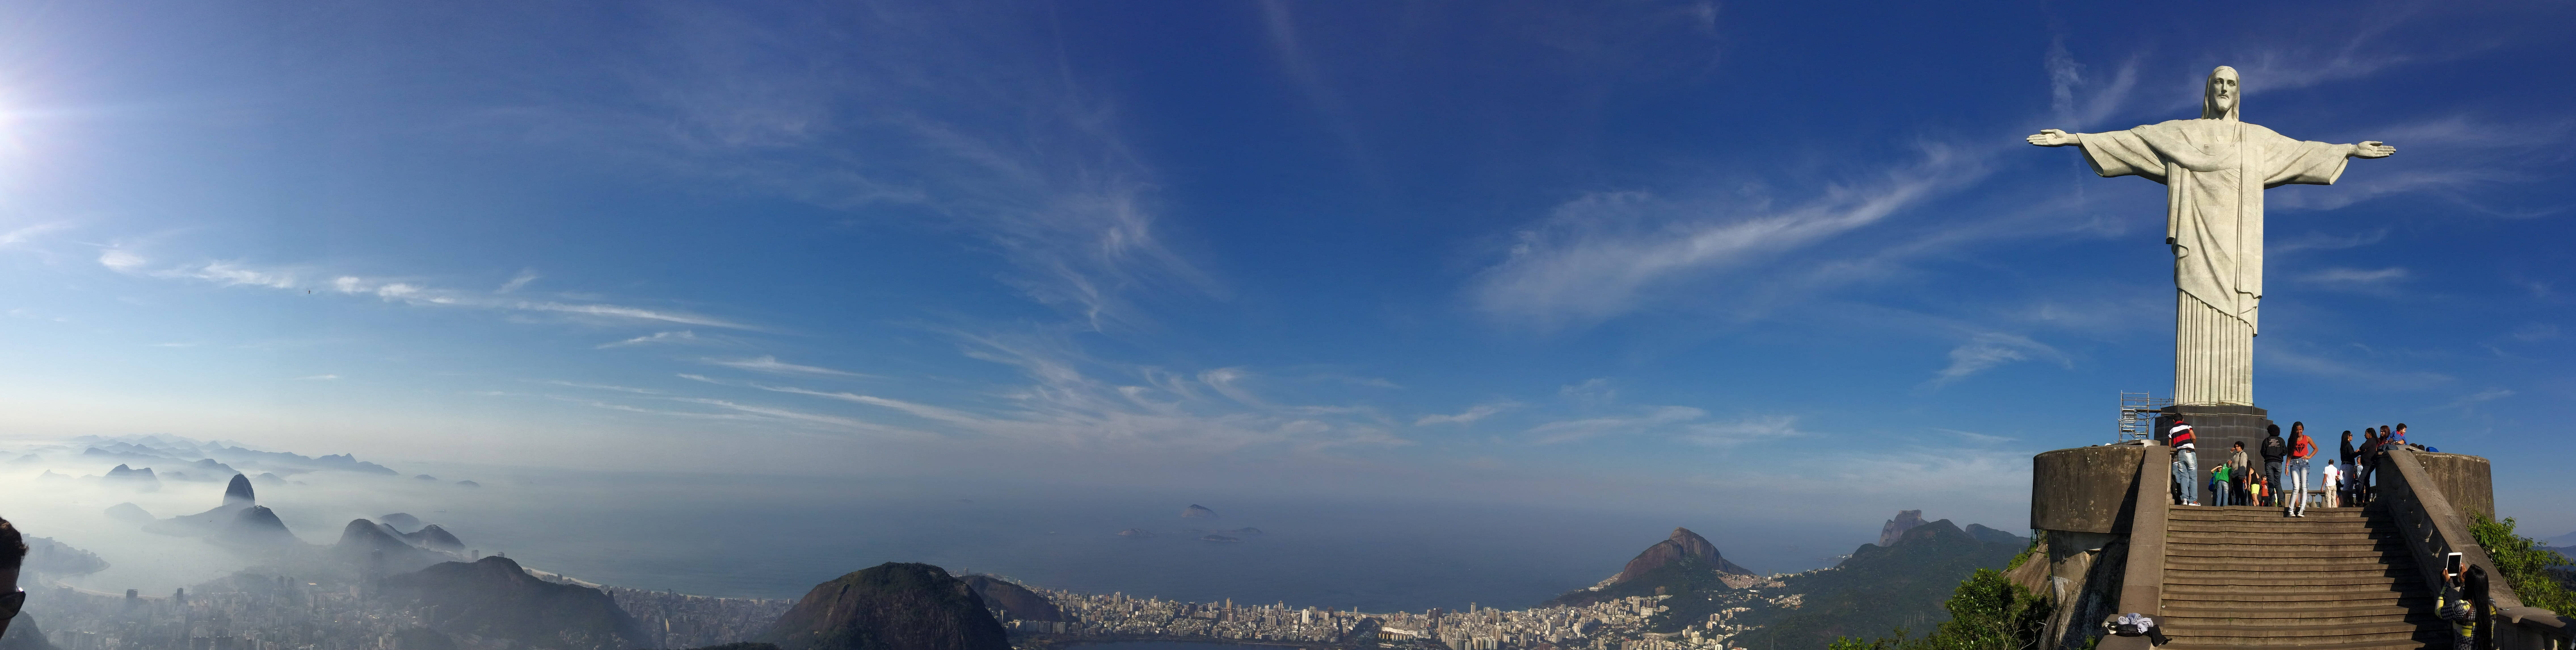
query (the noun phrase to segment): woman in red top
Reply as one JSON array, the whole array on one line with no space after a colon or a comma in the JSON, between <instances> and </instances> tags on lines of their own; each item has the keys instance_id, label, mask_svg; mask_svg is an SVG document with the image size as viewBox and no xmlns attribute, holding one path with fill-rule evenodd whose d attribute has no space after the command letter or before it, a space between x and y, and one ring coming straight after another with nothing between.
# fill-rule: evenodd
<instances>
[{"instance_id":1,"label":"woman in red top","mask_svg":"<svg viewBox=\"0 0 2576 650\"><path fill-rule=\"evenodd\" d=\"M2291 517L2303 517L2308 500L2310 460L2316 453L2315 443L2304 431L2304 422L2294 422L2289 447L2289 459L2286 464L2285 489L2282 494L2285 505L2285 515Z\"/></svg>"}]
</instances>

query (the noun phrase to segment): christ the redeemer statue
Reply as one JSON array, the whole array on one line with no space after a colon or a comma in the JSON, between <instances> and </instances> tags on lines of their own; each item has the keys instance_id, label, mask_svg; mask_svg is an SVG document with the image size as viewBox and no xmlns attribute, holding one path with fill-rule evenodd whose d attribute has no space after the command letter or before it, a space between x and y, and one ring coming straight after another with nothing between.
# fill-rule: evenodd
<instances>
[{"instance_id":1,"label":"christ the redeemer statue","mask_svg":"<svg viewBox=\"0 0 2576 650\"><path fill-rule=\"evenodd\" d=\"M2251 339L2257 334L2258 310L2263 291L2263 190L2287 184L2333 185L2350 159L2392 156L2394 148L2375 141L2344 145L2293 140L2264 127L2239 121L2240 83L2235 69L2221 65L2208 76L2200 119L2174 120L2122 131L2077 134L2049 128L2026 139L2035 146L2081 146L2087 162L2102 177L2136 175L2168 186L2168 242L2176 259L2177 321L2174 403L2251 405Z\"/></svg>"}]
</instances>

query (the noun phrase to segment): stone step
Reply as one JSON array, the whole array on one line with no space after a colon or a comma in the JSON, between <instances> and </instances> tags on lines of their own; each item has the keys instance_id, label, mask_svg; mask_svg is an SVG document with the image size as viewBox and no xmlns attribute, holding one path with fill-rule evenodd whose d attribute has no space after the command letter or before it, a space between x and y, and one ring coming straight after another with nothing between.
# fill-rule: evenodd
<instances>
[{"instance_id":1,"label":"stone step","mask_svg":"<svg viewBox=\"0 0 2576 650\"><path fill-rule=\"evenodd\" d=\"M2403 541L2392 536L2349 539L2321 539L2312 537L2290 538L2273 538L2223 535L2171 534L2166 539L2168 548L2183 547L2186 553L2209 550L2213 547L2224 550L2279 550L2303 548L2321 550L2378 550L2406 553Z\"/></svg>"},{"instance_id":2,"label":"stone step","mask_svg":"<svg viewBox=\"0 0 2576 650\"><path fill-rule=\"evenodd\" d=\"M2222 555L2193 556L2189 555L2168 555L2163 565L2169 570L2231 570L2289 572L2324 570L2355 570L2366 568L2381 570L2392 576L2407 574L2415 569L2411 561L2393 562L2385 555L2377 553L2360 553L2351 555L2322 556L2291 554L2273 557Z\"/></svg>"},{"instance_id":3,"label":"stone step","mask_svg":"<svg viewBox=\"0 0 2576 650\"><path fill-rule=\"evenodd\" d=\"M2327 637L2372 635L2395 635L2414 636L2425 632L2428 628L2441 627L2440 632L2447 632L2448 624L2428 615L2421 621L2405 621L2351 625L2276 621L2245 621L2241 624L2212 623L2206 620L2169 618L2170 623L2158 621L2168 636L2224 637L2249 640L2260 639L2277 639L2300 640Z\"/></svg>"},{"instance_id":4,"label":"stone step","mask_svg":"<svg viewBox=\"0 0 2576 650\"><path fill-rule=\"evenodd\" d=\"M2429 614L2397 609L2376 612L2369 610L2343 611L2323 611L2307 613L2295 618L2286 618L2271 612L2233 612L2222 610L2184 610L2189 611L2208 611L2214 614L2209 616L2177 614L2175 608L2167 608L2165 621L2176 628L2203 629L2232 625L2252 625L2293 621L2303 624L2346 626L2392 624L2425 624L2429 621L2439 622L2438 618Z\"/></svg>"},{"instance_id":5,"label":"stone step","mask_svg":"<svg viewBox=\"0 0 2576 650\"><path fill-rule=\"evenodd\" d=\"M2264 602L2362 605L2383 604L2418 605L2429 607L2433 594L2413 587L2377 586L2311 586L2253 589L2238 585L2212 584L2169 584L2163 588L2164 598L2162 602L2167 605L2190 605L2196 603L2259 603Z\"/></svg>"},{"instance_id":6,"label":"stone step","mask_svg":"<svg viewBox=\"0 0 2576 650\"><path fill-rule=\"evenodd\" d=\"M2225 577L2242 577L2252 579L2278 580L2313 579L2363 579L2393 583L2407 576L2377 565L2333 569L2313 568L2302 570L2270 570L2206 567L2179 567L2169 561L2165 574L2170 582L2177 578L2203 579Z\"/></svg>"},{"instance_id":7,"label":"stone step","mask_svg":"<svg viewBox=\"0 0 2576 650\"><path fill-rule=\"evenodd\" d=\"M2260 575L2224 572L2196 572L2191 575L2168 575L2165 580L2167 586L2196 585L2230 585L2261 588L2276 587L2357 587L2372 586L2386 588L2394 587L2394 581L2383 576L2329 577L2302 577L2286 578L2264 577Z\"/></svg>"},{"instance_id":8,"label":"stone step","mask_svg":"<svg viewBox=\"0 0 2576 650\"><path fill-rule=\"evenodd\" d=\"M2318 549L2314 552L2305 552L2301 549L2276 549L2272 546L2260 549L2230 549L2226 552L2210 552L2206 555L2194 555L2190 552L2171 552L2164 556L2164 565L2171 567L2176 562L2247 562L2251 565L2390 565L2394 567L2414 567L2414 558L2404 552L2385 552L2381 549L2361 549L2357 546L2346 549Z\"/></svg>"},{"instance_id":9,"label":"stone step","mask_svg":"<svg viewBox=\"0 0 2576 650\"><path fill-rule=\"evenodd\" d=\"M2167 541L2185 541L2201 543L2232 543L2270 545L2289 544L2335 544L2364 543L2382 540L2404 543L2402 536L2394 531L2357 530L2353 531L2327 531L2292 533L2287 534L2256 531L2230 530L2189 530L2168 528Z\"/></svg>"},{"instance_id":10,"label":"stone step","mask_svg":"<svg viewBox=\"0 0 2576 650\"><path fill-rule=\"evenodd\" d=\"M2167 631L2173 642L2162 646L2158 646L2158 650L2218 650L2251 647L2296 647L2302 650L2450 650L2449 639L2440 633L2345 635L2307 639L2277 638L2181 637Z\"/></svg>"},{"instance_id":11,"label":"stone step","mask_svg":"<svg viewBox=\"0 0 2576 650\"><path fill-rule=\"evenodd\" d=\"M2431 600L2383 600L2373 604L2339 601L2180 601L2166 600L2160 609L2168 616L2205 618L2243 618L2250 615L2275 619L2302 620L2313 617L2387 616L2432 615Z\"/></svg>"}]
</instances>

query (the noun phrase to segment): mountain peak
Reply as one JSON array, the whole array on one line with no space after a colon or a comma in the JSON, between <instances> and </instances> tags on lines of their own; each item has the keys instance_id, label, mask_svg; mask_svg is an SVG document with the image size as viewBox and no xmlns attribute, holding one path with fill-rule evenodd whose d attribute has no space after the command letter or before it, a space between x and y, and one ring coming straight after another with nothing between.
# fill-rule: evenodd
<instances>
[{"instance_id":1,"label":"mountain peak","mask_svg":"<svg viewBox=\"0 0 2576 650\"><path fill-rule=\"evenodd\" d=\"M225 505L250 505L256 502L254 491L249 479L246 475L236 473L230 480L225 493L223 501Z\"/></svg>"},{"instance_id":2,"label":"mountain peak","mask_svg":"<svg viewBox=\"0 0 2576 650\"><path fill-rule=\"evenodd\" d=\"M1633 559L1612 579L1612 583L1628 581L1687 559L1699 562L1720 573L1742 575L1753 575L1753 573L1724 559L1716 547L1702 536L1685 528L1677 527L1667 539L1650 546Z\"/></svg>"},{"instance_id":3,"label":"mountain peak","mask_svg":"<svg viewBox=\"0 0 2576 650\"><path fill-rule=\"evenodd\" d=\"M1908 530L1928 523L1922 517L1922 510L1902 510L1893 518L1889 520L1883 525L1881 535L1877 544L1882 547L1894 545L1899 538Z\"/></svg>"}]
</instances>

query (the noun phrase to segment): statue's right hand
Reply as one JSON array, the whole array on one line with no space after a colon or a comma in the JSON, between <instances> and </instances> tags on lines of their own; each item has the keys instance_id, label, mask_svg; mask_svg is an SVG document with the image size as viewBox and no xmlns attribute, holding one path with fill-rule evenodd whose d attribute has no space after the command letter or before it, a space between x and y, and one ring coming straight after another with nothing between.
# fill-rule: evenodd
<instances>
[{"instance_id":1,"label":"statue's right hand","mask_svg":"<svg viewBox=\"0 0 2576 650\"><path fill-rule=\"evenodd\" d=\"M2079 136L2057 129L2044 129L2039 133L2027 137L2026 141L2036 146L2051 147L2056 147L2079 144Z\"/></svg>"}]
</instances>

